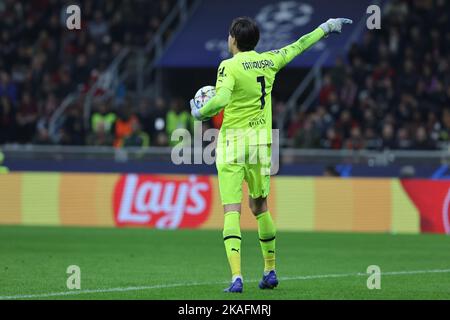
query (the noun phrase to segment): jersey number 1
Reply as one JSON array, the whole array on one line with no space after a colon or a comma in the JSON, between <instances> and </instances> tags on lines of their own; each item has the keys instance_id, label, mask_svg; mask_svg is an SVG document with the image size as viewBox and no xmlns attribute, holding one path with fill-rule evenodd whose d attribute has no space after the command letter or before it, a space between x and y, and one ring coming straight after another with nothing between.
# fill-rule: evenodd
<instances>
[{"instance_id":1,"label":"jersey number 1","mask_svg":"<svg viewBox=\"0 0 450 320\"><path fill-rule=\"evenodd\" d=\"M265 97L266 93L265 89L266 85L264 76L261 76L257 77L257 82L260 83L261 87L261 99L260 97L261 105L261 109L264 109L265 103Z\"/></svg>"}]
</instances>

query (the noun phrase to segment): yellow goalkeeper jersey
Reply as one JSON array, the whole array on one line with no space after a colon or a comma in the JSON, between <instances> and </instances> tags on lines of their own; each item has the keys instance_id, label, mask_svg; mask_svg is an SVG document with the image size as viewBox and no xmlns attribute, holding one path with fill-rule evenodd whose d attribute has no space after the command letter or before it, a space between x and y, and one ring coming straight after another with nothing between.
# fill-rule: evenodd
<instances>
[{"instance_id":1,"label":"yellow goalkeeper jersey","mask_svg":"<svg viewBox=\"0 0 450 320\"><path fill-rule=\"evenodd\" d=\"M245 138L247 144L270 144L272 140L271 134L272 130L272 103L271 94L276 75L284 66L323 37L324 33L322 29L318 28L312 32L302 37L295 42L281 49L260 53L253 51L239 52L231 58L221 62L217 72L216 91L218 92L223 88L227 88L232 91L230 103L224 109L224 116L219 138L219 143L231 139L239 140Z\"/></svg>"}]
</instances>

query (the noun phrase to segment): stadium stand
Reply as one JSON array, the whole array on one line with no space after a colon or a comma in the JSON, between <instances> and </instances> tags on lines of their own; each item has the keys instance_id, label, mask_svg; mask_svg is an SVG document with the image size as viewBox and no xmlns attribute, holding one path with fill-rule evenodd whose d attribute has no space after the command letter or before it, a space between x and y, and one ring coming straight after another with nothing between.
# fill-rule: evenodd
<instances>
[{"instance_id":1,"label":"stadium stand","mask_svg":"<svg viewBox=\"0 0 450 320\"><path fill-rule=\"evenodd\" d=\"M398 149L432 150L446 147L449 141L450 127L450 48L448 44L450 40L449 1L423 1L392 1L385 6L382 30L366 32L360 44L354 44L348 54L347 65L342 58L337 60L334 68L326 71L316 106L305 112L298 112L288 126L288 135L291 145L298 148L355 149L371 149L375 150Z\"/></svg>"},{"instance_id":2,"label":"stadium stand","mask_svg":"<svg viewBox=\"0 0 450 320\"><path fill-rule=\"evenodd\" d=\"M190 115L184 109L179 97L143 99L137 103L127 95L127 87L123 85L118 90L96 103L88 124L83 119L83 99L78 99L66 110L63 121L54 135L49 132L50 119L57 108L68 94L74 91L86 93L122 49L128 47L144 47L150 41L175 2L174 0L145 1L81 1L83 7L84 25L80 32L69 32L60 26L65 23L59 1L39 0L17 3L12 0L6 0L0 10L0 143L116 146L133 145L168 146L168 136L175 127L190 127ZM366 32L361 42L352 46L346 57L339 58L333 68L324 70L323 83L315 106L306 111L296 112L284 129L287 134L289 146L296 148L361 149L383 150L388 149L412 149L427 150L445 148L450 140L450 48L449 1L414 0L410 1L392 1L384 8L383 28L375 32ZM95 96L102 97L107 94L100 85L95 92ZM283 101L278 101L274 108L283 108ZM141 138L127 139L133 133Z\"/></svg>"},{"instance_id":3,"label":"stadium stand","mask_svg":"<svg viewBox=\"0 0 450 320\"><path fill-rule=\"evenodd\" d=\"M0 144L17 143L83 145L87 142L95 144L120 145L120 134L114 139L104 139L100 142L92 135L103 129L105 136L121 131L110 123L106 126L86 127L82 119L82 100L76 101L67 111L62 125L59 129L56 137L51 137L49 130L50 118L66 96L75 90L84 94L124 47L144 46L150 41L163 20L168 14L175 1L171 0L147 1L136 0L126 1L94 1L84 0L78 2L83 9L82 29L75 32L65 29L65 6L61 6L61 1L51 0L38 0L22 2L8 0L0 3ZM110 101L93 114L92 123L100 123L100 114L114 112L114 117L109 116L107 121L123 118L125 112L110 109L112 106ZM105 94L101 87L95 91L96 97ZM122 92L113 97L116 101L123 96Z\"/></svg>"}]
</instances>

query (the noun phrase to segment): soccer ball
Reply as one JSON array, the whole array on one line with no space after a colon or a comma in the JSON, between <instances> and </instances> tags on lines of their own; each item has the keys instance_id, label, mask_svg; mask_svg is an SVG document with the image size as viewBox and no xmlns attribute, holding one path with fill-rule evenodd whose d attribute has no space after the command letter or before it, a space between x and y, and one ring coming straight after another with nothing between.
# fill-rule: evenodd
<instances>
[{"instance_id":1,"label":"soccer ball","mask_svg":"<svg viewBox=\"0 0 450 320\"><path fill-rule=\"evenodd\" d=\"M216 92L214 86L204 86L197 91L194 97L194 100L195 104L199 109L203 107L211 98L215 96Z\"/></svg>"}]
</instances>

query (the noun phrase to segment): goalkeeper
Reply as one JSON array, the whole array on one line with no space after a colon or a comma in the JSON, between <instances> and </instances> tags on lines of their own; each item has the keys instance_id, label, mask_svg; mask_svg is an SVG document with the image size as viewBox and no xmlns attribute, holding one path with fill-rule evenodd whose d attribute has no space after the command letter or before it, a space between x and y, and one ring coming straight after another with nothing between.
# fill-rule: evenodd
<instances>
[{"instance_id":1,"label":"goalkeeper","mask_svg":"<svg viewBox=\"0 0 450 320\"><path fill-rule=\"evenodd\" d=\"M342 18L330 19L310 33L303 36L295 42L281 49L257 54L254 50L259 40L259 29L255 22L247 17L241 17L233 20L229 31L228 48L233 57L222 61L218 69L216 88L216 95L199 110L192 99L190 103L192 116L198 120L205 120L217 114L224 108L224 116L216 147L216 162L221 200L224 208L224 219L223 238L226 252L232 275L231 285L224 290L228 292L243 292L243 279L241 271L241 241L240 220L243 180L247 182L249 193L249 206L257 220L259 240L264 260L264 274L258 286L262 289L274 289L278 284L275 268L275 247L276 229L267 205L270 183L270 167L272 119L271 93L276 74L292 60L323 38L332 33L340 33L344 24L352 24L351 20ZM245 150L240 155L239 150Z\"/></svg>"}]
</instances>

